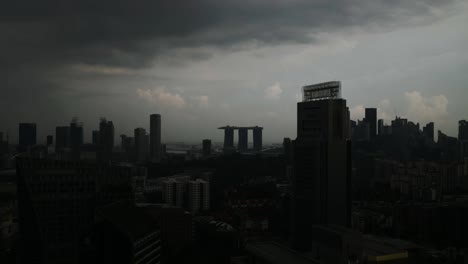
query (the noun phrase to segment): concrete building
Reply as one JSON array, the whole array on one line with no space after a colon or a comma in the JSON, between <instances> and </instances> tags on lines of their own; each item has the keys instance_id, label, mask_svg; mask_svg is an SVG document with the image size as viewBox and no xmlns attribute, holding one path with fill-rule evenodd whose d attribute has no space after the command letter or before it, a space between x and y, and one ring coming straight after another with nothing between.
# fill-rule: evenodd
<instances>
[{"instance_id":1,"label":"concrete building","mask_svg":"<svg viewBox=\"0 0 468 264\"><path fill-rule=\"evenodd\" d=\"M253 128L253 149L258 152L262 150L262 132L263 128L257 126Z\"/></svg>"},{"instance_id":2,"label":"concrete building","mask_svg":"<svg viewBox=\"0 0 468 264\"><path fill-rule=\"evenodd\" d=\"M26 158L17 158L18 196L18 217L21 240L19 247L20 263L79 263L80 245L85 234L91 227L94 221L94 212L97 207L121 200L134 200L134 195L131 186L131 181L134 171L131 166L114 166L106 164L101 164L72 161L63 161Z\"/></svg>"},{"instance_id":3,"label":"concrete building","mask_svg":"<svg viewBox=\"0 0 468 264\"><path fill-rule=\"evenodd\" d=\"M108 162L112 160L112 156L114 147L114 126L112 121L108 121L104 118L102 118L99 125L99 133L98 140L97 155L98 161L103 162Z\"/></svg>"},{"instance_id":4,"label":"concrete building","mask_svg":"<svg viewBox=\"0 0 468 264\"><path fill-rule=\"evenodd\" d=\"M234 130L238 130L239 139L238 142L238 151L248 151L248 131L251 130L253 131L253 150L259 152L262 148L262 137L263 127L256 126L252 127L225 126L217 128L224 130L224 152L230 153L230 152L234 151Z\"/></svg>"},{"instance_id":5,"label":"concrete building","mask_svg":"<svg viewBox=\"0 0 468 264\"><path fill-rule=\"evenodd\" d=\"M428 142L434 143L434 124L432 121L425 126L423 128L423 135L426 136L424 137L430 141Z\"/></svg>"},{"instance_id":6,"label":"concrete building","mask_svg":"<svg viewBox=\"0 0 468 264\"><path fill-rule=\"evenodd\" d=\"M19 126L19 145L20 151L25 151L30 147L37 144L37 131L36 124L34 123L20 123Z\"/></svg>"},{"instance_id":7,"label":"concrete building","mask_svg":"<svg viewBox=\"0 0 468 264\"><path fill-rule=\"evenodd\" d=\"M350 186L351 166L351 152L349 136L349 118L346 100L339 98L341 84L338 82L330 82L303 87L304 101L297 104L297 137L293 144L294 152L294 174L292 184L292 220L291 224L292 246L298 250L311 250L313 233L312 226L319 224L332 224L349 227L351 214Z\"/></svg>"},{"instance_id":8,"label":"concrete building","mask_svg":"<svg viewBox=\"0 0 468 264\"><path fill-rule=\"evenodd\" d=\"M188 182L188 207L189 211L195 214L202 211L206 211L210 209L210 185L208 181L197 179L198 180Z\"/></svg>"},{"instance_id":9,"label":"concrete building","mask_svg":"<svg viewBox=\"0 0 468 264\"><path fill-rule=\"evenodd\" d=\"M148 136L145 129L143 128L136 128L134 131L135 151L135 157L137 161L146 161L148 160L149 152L149 147Z\"/></svg>"},{"instance_id":10,"label":"concrete building","mask_svg":"<svg viewBox=\"0 0 468 264\"><path fill-rule=\"evenodd\" d=\"M238 131L238 136L239 134L238 141L238 150L240 151L244 151L248 149L248 130L245 128L239 128Z\"/></svg>"},{"instance_id":11,"label":"concrete building","mask_svg":"<svg viewBox=\"0 0 468 264\"><path fill-rule=\"evenodd\" d=\"M179 180L171 178L168 179L162 182L162 192L163 200L164 200L166 204L180 208L184 208L184 207L186 203L186 199L187 181L183 180Z\"/></svg>"},{"instance_id":12,"label":"concrete building","mask_svg":"<svg viewBox=\"0 0 468 264\"><path fill-rule=\"evenodd\" d=\"M150 116L150 150L151 160L156 162L160 162L162 153L161 146L161 115L159 114L153 114L151 115Z\"/></svg>"},{"instance_id":13,"label":"concrete building","mask_svg":"<svg viewBox=\"0 0 468 264\"><path fill-rule=\"evenodd\" d=\"M364 121L368 123L369 125L369 130L370 138L373 139L376 137L377 129L377 109L375 108L366 108L365 111L365 117Z\"/></svg>"}]
</instances>

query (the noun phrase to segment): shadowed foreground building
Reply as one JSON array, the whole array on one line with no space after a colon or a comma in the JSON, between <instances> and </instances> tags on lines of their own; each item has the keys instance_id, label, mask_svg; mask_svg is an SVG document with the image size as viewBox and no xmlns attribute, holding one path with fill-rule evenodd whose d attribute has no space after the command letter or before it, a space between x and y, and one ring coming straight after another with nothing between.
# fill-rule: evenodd
<instances>
[{"instance_id":1,"label":"shadowed foreground building","mask_svg":"<svg viewBox=\"0 0 468 264\"><path fill-rule=\"evenodd\" d=\"M94 214L97 207L117 201L134 199L131 183L132 179L139 171L130 166L116 166L70 161L44 160L19 157L17 161L17 169L18 185L17 189L18 205L18 214L20 234L20 263L78 263L82 240L94 222Z\"/></svg>"},{"instance_id":2,"label":"shadowed foreground building","mask_svg":"<svg viewBox=\"0 0 468 264\"><path fill-rule=\"evenodd\" d=\"M294 249L307 251L311 249L313 238L313 226L320 224L333 224L341 226L349 226L351 213L350 188L351 152L349 137L349 113L345 100L340 98L340 82L330 82L303 87L304 97L303 102L299 102L297 106L297 137L293 144L294 152L294 170L292 194L292 222L291 226L292 244Z\"/></svg>"}]
</instances>

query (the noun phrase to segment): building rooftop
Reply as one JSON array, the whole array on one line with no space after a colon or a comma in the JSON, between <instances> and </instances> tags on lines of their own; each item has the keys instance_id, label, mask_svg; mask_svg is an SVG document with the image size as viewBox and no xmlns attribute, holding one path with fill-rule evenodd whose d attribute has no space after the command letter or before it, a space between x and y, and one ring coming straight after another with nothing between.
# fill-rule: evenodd
<instances>
[{"instance_id":1,"label":"building rooftop","mask_svg":"<svg viewBox=\"0 0 468 264\"><path fill-rule=\"evenodd\" d=\"M270 241L265 242L255 242L246 244L246 249L249 253L258 258L262 259L265 263L276 264L282 264L286 263L291 264L311 264L320 263L320 262L304 256L299 253L280 244Z\"/></svg>"}]
</instances>

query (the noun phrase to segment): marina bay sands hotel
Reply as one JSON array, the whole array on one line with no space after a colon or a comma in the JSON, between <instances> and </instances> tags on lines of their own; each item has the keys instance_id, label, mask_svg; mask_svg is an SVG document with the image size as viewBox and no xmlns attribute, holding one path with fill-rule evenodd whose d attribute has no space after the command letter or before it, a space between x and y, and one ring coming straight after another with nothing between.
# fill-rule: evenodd
<instances>
[{"instance_id":1,"label":"marina bay sands hotel","mask_svg":"<svg viewBox=\"0 0 468 264\"><path fill-rule=\"evenodd\" d=\"M224 130L224 150L234 150L234 130L238 130L238 144L237 149L240 151L244 151L248 150L248 131L251 130L253 131L253 151L261 151L262 147L262 133L263 127L253 126L255 127L247 127L227 126L217 128Z\"/></svg>"}]
</instances>

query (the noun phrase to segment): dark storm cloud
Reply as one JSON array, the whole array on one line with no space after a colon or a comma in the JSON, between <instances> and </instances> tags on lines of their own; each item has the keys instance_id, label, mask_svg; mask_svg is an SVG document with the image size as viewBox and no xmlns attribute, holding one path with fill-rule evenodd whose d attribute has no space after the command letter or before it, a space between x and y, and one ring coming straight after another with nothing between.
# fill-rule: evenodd
<instances>
[{"instance_id":1,"label":"dark storm cloud","mask_svg":"<svg viewBox=\"0 0 468 264\"><path fill-rule=\"evenodd\" d=\"M431 0L396 1L380 0L323 0L319 1L303 0L270 1L263 0L241 1L219 1L211 0L189 1L161 1L143 0L139 1L123 0L111 1L107 0L99 1L92 0L70 1L59 0L49 1L25 0L21 1L11 1L1 6L1 59L11 65L32 62L45 64L64 63L80 63L110 65L130 67L147 67L155 57L176 48L183 47L187 48L208 46L226 48L235 48L249 42L260 45L275 45L287 42L298 43L306 43L314 40L314 33L325 32L355 26L390 26L413 17L426 16L431 17L436 9L450 5L454 0L439 1ZM188 55L189 59L198 59L200 54ZM209 55L203 54L201 60Z\"/></svg>"}]
</instances>

